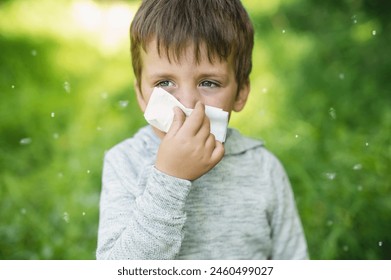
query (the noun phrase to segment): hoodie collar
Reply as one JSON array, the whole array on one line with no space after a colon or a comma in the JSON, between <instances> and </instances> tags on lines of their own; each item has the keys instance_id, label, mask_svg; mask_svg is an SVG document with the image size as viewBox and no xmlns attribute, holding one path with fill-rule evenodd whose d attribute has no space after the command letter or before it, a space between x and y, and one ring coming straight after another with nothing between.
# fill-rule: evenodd
<instances>
[{"instance_id":1,"label":"hoodie collar","mask_svg":"<svg viewBox=\"0 0 391 280\"><path fill-rule=\"evenodd\" d=\"M255 148L263 146L263 142L262 141L246 137L240 134L241 133L237 130L232 128L228 128L226 141L224 145L225 147L225 155L233 155L242 153Z\"/></svg>"}]
</instances>

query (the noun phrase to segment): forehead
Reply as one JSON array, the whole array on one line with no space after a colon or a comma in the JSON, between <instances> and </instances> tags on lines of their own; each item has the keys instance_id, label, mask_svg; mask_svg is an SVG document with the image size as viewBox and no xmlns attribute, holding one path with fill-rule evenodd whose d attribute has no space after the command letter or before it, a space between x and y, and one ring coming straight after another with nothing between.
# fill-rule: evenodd
<instances>
[{"instance_id":1,"label":"forehead","mask_svg":"<svg viewBox=\"0 0 391 280\"><path fill-rule=\"evenodd\" d=\"M150 60L154 61L161 60L165 60L171 64L178 64L180 65L184 63L189 64L197 65L204 64L227 64L232 65L232 59L230 55L228 58L220 57L214 52L208 48L206 44L202 42L197 44L191 41L186 42L180 45L174 46L164 46L160 44L156 39L153 39L148 41L143 49L142 54L142 59L145 64Z\"/></svg>"}]
</instances>

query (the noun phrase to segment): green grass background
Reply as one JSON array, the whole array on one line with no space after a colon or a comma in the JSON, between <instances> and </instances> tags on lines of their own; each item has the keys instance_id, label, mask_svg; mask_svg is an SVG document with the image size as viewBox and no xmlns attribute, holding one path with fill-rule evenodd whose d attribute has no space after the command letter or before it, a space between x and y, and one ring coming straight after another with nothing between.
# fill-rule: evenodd
<instances>
[{"instance_id":1,"label":"green grass background","mask_svg":"<svg viewBox=\"0 0 391 280\"><path fill-rule=\"evenodd\" d=\"M391 259L391 51L390 3L383 1L358 0L330 1L300 0L243 0L254 22L256 33L251 97L244 111L233 116L230 124L249 136L264 140L268 148L281 159L291 179L308 242L311 259ZM145 124L134 95L128 38L128 26L139 1L97 1L1 0L0 5L0 259L94 259L96 247L101 173L103 156L106 150L131 135Z\"/></svg>"}]
</instances>

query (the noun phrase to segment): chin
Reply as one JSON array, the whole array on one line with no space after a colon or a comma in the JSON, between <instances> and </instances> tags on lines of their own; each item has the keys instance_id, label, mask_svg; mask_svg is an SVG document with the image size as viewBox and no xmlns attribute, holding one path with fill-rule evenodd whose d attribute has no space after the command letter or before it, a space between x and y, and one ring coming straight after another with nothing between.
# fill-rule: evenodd
<instances>
[{"instance_id":1,"label":"chin","mask_svg":"<svg viewBox=\"0 0 391 280\"><path fill-rule=\"evenodd\" d=\"M152 128L155 134L161 139L163 139L166 134L166 133L152 126Z\"/></svg>"}]
</instances>

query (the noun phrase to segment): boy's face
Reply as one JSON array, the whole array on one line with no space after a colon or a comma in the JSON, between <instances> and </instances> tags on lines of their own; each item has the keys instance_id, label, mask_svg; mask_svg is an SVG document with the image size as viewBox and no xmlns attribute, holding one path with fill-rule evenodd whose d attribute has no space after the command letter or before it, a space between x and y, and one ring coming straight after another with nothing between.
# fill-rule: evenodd
<instances>
[{"instance_id":1,"label":"boy's face","mask_svg":"<svg viewBox=\"0 0 391 280\"><path fill-rule=\"evenodd\" d=\"M232 111L238 112L242 110L246 102L249 91L249 85L248 83L239 88L235 76L233 64L230 59L227 61L221 61L215 58L212 63L209 61L205 46L201 51L200 59L198 63L195 58L194 49L192 45L188 47L178 62L171 56L169 61L165 51L159 54L156 45L156 41L153 40L147 45L146 52L142 51L141 56L142 62L141 81L137 81L136 87L137 97L140 107L144 112L154 87L160 87L170 93L187 108L194 108L197 101L201 101L203 104L220 108L229 113ZM165 134L155 129L160 138Z\"/></svg>"}]
</instances>

